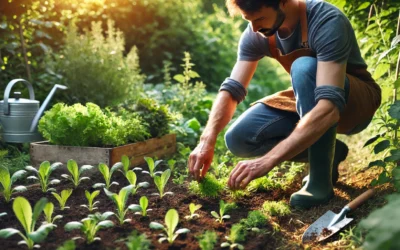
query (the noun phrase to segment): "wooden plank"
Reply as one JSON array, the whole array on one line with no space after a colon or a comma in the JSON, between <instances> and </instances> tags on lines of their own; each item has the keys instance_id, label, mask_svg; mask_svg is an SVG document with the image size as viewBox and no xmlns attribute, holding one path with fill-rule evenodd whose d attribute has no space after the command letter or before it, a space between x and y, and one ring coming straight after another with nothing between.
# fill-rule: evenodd
<instances>
[{"instance_id":1,"label":"wooden plank","mask_svg":"<svg viewBox=\"0 0 400 250\"><path fill-rule=\"evenodd\" d=\"M131 168L137 166L141 165L146 164L146 161L144 159L145 156L155 158L153 157L157 157L157 159L162 159L166 157L171 156L176 152L176 148L175 146L173 147L166 147L150 153L142 155L135 156L135 157L131 159Z\"/></svg>"}]
</instances>

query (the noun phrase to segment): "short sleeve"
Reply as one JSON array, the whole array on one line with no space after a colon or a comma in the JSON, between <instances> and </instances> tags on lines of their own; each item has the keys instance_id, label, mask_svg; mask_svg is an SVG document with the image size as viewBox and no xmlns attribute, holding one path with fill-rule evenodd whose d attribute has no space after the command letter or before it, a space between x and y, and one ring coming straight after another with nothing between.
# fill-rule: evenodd
<instances>
[{"instance_id":1,"label":"short sleeve","mask_svg":"<svg viewBox=\"0 0 400 250\"><path fill-rule=\"evenodd\" d=\"M265 39L262 35L252 31L252 30L249 24L242 34L239 43L237 61L257 61L261 59L265 56L270 56L268 45L268 39Z\"/></svg>"}]
</instances>

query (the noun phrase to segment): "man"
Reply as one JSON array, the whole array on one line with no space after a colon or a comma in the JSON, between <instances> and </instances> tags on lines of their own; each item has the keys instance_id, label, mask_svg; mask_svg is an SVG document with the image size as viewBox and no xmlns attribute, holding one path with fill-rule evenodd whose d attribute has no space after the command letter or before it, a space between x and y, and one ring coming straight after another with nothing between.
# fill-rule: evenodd
<instances>
[{"instance_id":1,"label":"man","mask_svg":"<svg viewBox=\"0 0 400 250\"><path fill-rule=\"evenodd\" d=\"M344 143L336 139L336 133L351 134L358 133L367 127L381 102L381 91L367 70L367 66L361 56L354 33L350 23L343 13L331 4L316 0L227 0L227 6L231 15L239 14L250 23L239 41L238 59L229 78L225 80L215 101L206 127L197 146L189 157L189 171L196 180L201 180L208 170L212 161L217 136L232 118L237 104L243 100L247 93L246 89L256 69L258 60L266 56L276 59L292 77L292 88L262 99L255 103L234 122L225 135L226 144L233 154L242 157L257 157L252 159L239 162L230 175L228 184L231 189L245 188L249 182L266 174L275 166L286 160L308 161L310 166L309 175L304 186L290 197L290 205L307 208L325 203L334 196L333 187L338 178L338 164L347 157L348 149Z\"/></svg>"}]
</instances>

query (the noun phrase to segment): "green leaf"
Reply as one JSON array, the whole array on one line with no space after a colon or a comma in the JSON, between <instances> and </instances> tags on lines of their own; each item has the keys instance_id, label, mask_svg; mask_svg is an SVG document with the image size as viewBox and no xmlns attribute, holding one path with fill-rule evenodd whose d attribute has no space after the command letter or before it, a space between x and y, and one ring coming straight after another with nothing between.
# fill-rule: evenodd
<instances>
[{"instance_id":1,"label":"green leaf","mask_svg":"<svg viewBox=\"0 0 400 250\"><path fill-rule=\"evenodd\" d=\"M357 11L363 10L367 8L371 5L369 2L365 2L359 6L356 10Z\"/></svg>"},{"instance_id":2,"label":"green leaf","mask_svg":"<svg viewBox=\"0 0 400 250\"><path fill-rule=\"evenodd\" d=\"M29 234L28 237L34 241L35 243L39 243L43 241L47 236L50 231L54 228L54 224L43 224L35 231Z\"/></svg>"},{"instance_id":3,"label":"green leaf","mask_svg":"<svg viewBox=\"0 0 400 250\"><path fill-rule=\"evenodd\" d=\"M152 229L159 230L164 229L164 226L162 224L155 222L151 222L149 225L150 228Z\"/></svg>"},{"instance_id":4,"label":"green leaf","mask_svg":"<svg viewBox=\"0 0 400 250\"><path fill-rule=\"evenodd\" d=\"M171 170L169 169L168 169L164 171L161 176L161 180L164 187L165 187L165 186L167 183L169 179L171 174Z\"/></svg>"},{"instance_id":5,"label":"green leaf","mask_svg":"<svg viewBox=\"0 0 400 250\"><path fill-rule=\"evenodd\" d=\"M193 203L190 203L189 205L189 209L191 214L196 213L194 212L202 207L202 205L197 204L197 205Z\"/></svg>"},{"instance_id":6,"label":"green leaf","mask_svg":"<svg viewBox=\"0 0 400 250\"><path fill-rule=\"evenodd\" d=\"M390 68L390 64L384 63L379 64L376 68L373 74L373 78L377 80L387 73Z\"/></svg>"},{"instance_id":7,"label":"green leaf","mask_svg":"<svg viewBox=\"0 0 400 250\"><path fill-rule=\"evenodd\" d=\"M144 158L147 163L151 176L153 176L153 174L155 167L154 160L150 157L144 157Z\"/></svg>"},{"instance_id":8,"label":"green leaf","mask_svg":"<svg viewBox=\"0 0 400 250\"><path fill-rule=\"evenodd\" d=\"M12 228L7 228L5 229L1 229L0 232L0 238L6 239L7 238L11 236L16 234L21 233L19 230Z\"/></svg>"},{"instance_id":9,"label":"green leaf","mask_svg":"<svg viewBox=\"0 0 400 250\"><path fill-rule=\"evenodd\" d=\"M398 46L396 45L400 43L400 33L399 35L395 36L392 41L391 43L391 47L393 47Z\"/></svg>"},{"instance_id":10,"label":"green leaf","mask_svg":"<svg viewBox=\"0 0 400 250\"><path fill-rule=\"evenodd\" d=\"M125 155L123 155L121 159L122 165L123 163L123 168L125 172L129 170L130 165L130 161L129 158Z\"/></svg>"},{"instance_id":11,"label":"green leaf","mask_svg":"<svg viewBox=\"0 0 400 250\"><path fill-rule=\"evenodd\" d=\"M369 139L363 146L363 148L373 143L378 139L385 135L387 133L382 133L384 134L379 134Z\"/></svg>"},{"instance_id":12,"label":"green leaf","mask_svg":"<svg viewBox=\"0 0 400 250\"><path fill-rule=\"evenodd\" d=\"M147 209L148 205L148 200L146 196L142 196L139 201L139 203L142 209L143 210L145 211Z\"/></svg>"},{"instance_id":13,"label":"green leaf","mask_svg":"<svg viewBox=\"0 0 400 250\"><path fill-rule=\"evenodd\" d=\"M185 78L182 74L178 74L176 75L172 78L180 83L184 83L185 82Z\"/></svg>"},{"instance_id":14,"label":"green leaf","mask_svg":"<svg viewBox=\"0 0 400 250\"><path fill-rule=\"evenodd\" d=\"M393 118L399 121L400 121L400 101L398 100L393 104L391 105L388 111L389 115Z\"/></svg>"},{"instance_id":15,"label":"green leaf","mask_svg":"<svg viewBox=\"0 0 400 250\"><path fill-rule=\"evenodd\" d=\"M92 169L94 167L91 165L84 165L79 168L79 172L80 174L84 172Z\"/></svg>"},{"instance_id":16,"label":"green leaf","mask_svg":"<svg viewBox=\"0 0 400 250\"><path fill-rule=\"evenodd\" d=\"M51 220L54 209L54 204L52 202L48 202L44 208L44 210L43 211L46 217L48 223L51 223Z\"/></svg>"},{"instance_id":17,"label":"green leaf","mask_svg":"<svg viewBox=\"0 0 400 250\"><path fill-rule=\"evenodd\" d=\"M26 233L30 233L31 232L32 218L32 209L30 203L23 197L18 197L14 200L13 205L13 209L14 213L20 222L24 229Z\"/></svg>"},{"instance_id":18,"label":"green leaf","mask_svg":"<svg viewBox=\"0 0 400 250\"><path fill-rule=\"evenodd\" d=\"M400 166L398 166L392 170L392 175L394 180L400 180Z\"/></svg>"},{"instance_id":19,"label":"green leaf","mask_svg":"<svg viewBox=\"0 0 400 250\"><path fill-rule=\"evenodd\" d=\"M48 176L50 169L51 165L50 167L50 162L46 161L42 162L39 168L39 174L44 181Z\"/></svg>"},{"instance_id":20,"label":"green leaf","mask_svg":"<svg viewBox=\"0 0 400 250\"><path fill-rule=\"evenodd\" d=\"M375 145L374 149L374 153L377 154L381 152L390 147L390 141L388 140L384 140Z\"/></svg>"},{"instance_id":21,"label":"green leaf","mask_svg":"<svg viewBox=\"0 0 400 250\"><path fill-rule=\"evenodd\" d=\"M126 178L131 185L136 186L137 178L136 173L132 170L128 171L126 174Z\"/></svg>"},{"instance_id":22,"label":"green leaf","mask_svg":"<svg viewBox=\"0 0 400 250\"><path fill-rule=\"evenodd\" d=\"M2 185L4 190L6 190L10 189L12 182L10 178L9 170L6 167L0 166L0 182Z\"/></svg>"},{"instance_id":23,"label":"green leaf","mask_svg":"<svg viewBox=\"0 0 400 250\"><path fill-rule=\"evenodd\" d=\"M379 185L384 184L390 182L391 178L390 180L390 177L387 176L386 172L383 172L379 175L377 184Z\"/></svg>"},{"instance_id":24,"label":"green leaf","mask_svg":"<svg viewBox=\"0 0 400 250\"><path fill-rule=\"evenodd\" d=\"M384 161L387 162L396 162L400 161L400 151L399 149L395 149L390 151L391 155L390 156L385 158Z\"/></svg>"},{"instance_id":25,"label":"green leaf","mask_svg":"<svg viewBox=\"0 0 400 250\"><path fill-rule=\"evenodd\" d=\"M21 170L17 171L12 175L11 180L11 184L12 184L17 180L23 177L27 172L24 170ZM0 175L1 177L1 172Z\"/></svg>"},{"instance_id":26,"label":"green leaf","mask_svg":"<svg viewBox=\"0 0 400 250\"><path fill-rule=\"evenodd\" d=\"M79 174L78 165L75 160L69 159L71 160L68 160L67 164L67 168L71 174L73 178L74 181L79 179Z\"/></svg>"},{"instance_id":27,"label":"green leaf","mask_svg":"<svg viewBox=\"0 0 400 250\"><path fill-rule=\"evenodd\" d=\"M213 211L211 211L212 216L216 218L217 219L221 218L220 217L217 212Z\"/></svg>"},{"instance_id":28,"label":"green leaf","mask_svg":"<svg viewBox=\"0 0 400 250\"><path fill-rule=\"evenodd\" d=\"M98 167L100 172L101 172L105 180L108 180L110 177L110 173L109 169L107 165L103 163L100 163Z\"/></svg>"},{"instance_id":29,"label":"green leaf","mask_svg":"<svg viewBox=\"0 0 400 250\"><path fill-rule=\"evenodd\" d=\"M191 71L188 72L189 77L192 78L198 78L201 76L196 72L191 70Z\"/></svg>"},{"instance_id":30,"label":"green leaf","mask_svg":"<svg viewBox=\"0 0 400 250\"><path fill-rule=\"evenodd\" d=\"M370 168L374 166L385 167L386 167L386 163L381 160L377 160L369 163L368 168Z\"/></svg>"},{"instance_id":31,"label":"green leaf","mask_svg":"<svg viewBox=\"0 0 400 250\"><path fill-rule=\"evenodd\" d=\"M199 121L195 118L193 118L185 122L185 126L186 126L192 129L196 132L199 132L201 127L201 125Z\"/></svg>"},{"instance_id":32,"label":"green leaf","mask_svg":"<svg viewBox=\"0 0 400 250\"><path fill-rule=\"evenodd\" d=\"M178 212L174 209L169 209L165 217L165 223L167 227L168 232L168 236L169 236L173 235L176 228L179 222L179 216Z\"/></svg>"},{"instance_id":33,"label":"green leaf","mask_svg":"<svg viewBox=\"0 0 400 250\"><path fill-rule=\"evenodd\" d=\"M65 225L64 228L67 231L75 230L77 229L81 229L83 226L83 224L79 222L73 221L75 222L70 222Z\"/></svg>"},{"instance_id":34,"label":"green leaf","mask_svg":"<svg viewBox=\"0 0 400 250\"><path fill-rule=\"evenodd\" d=\"M104 228L109 228L114 226L114 223L113 222L109 220L107 220L99 222L97 226L99 228L97 229Z\"/></svg>"},{"instance_id":35,"label":"green leaf","mask_svg":"<svg viewBox=\"0 0 400 250\"><path fill-rule=\"evenodd\" d=\"M120 162L115 163L111 168L110 173L111 176L116 170L123 168L123 164Z\"/></svg>"}]
</instances>

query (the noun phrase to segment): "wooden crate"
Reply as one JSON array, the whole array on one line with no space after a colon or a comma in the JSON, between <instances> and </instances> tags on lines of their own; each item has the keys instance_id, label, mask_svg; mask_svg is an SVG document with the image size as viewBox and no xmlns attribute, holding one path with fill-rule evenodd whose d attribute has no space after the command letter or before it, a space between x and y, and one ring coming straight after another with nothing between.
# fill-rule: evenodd
<instances>
[{"instance_id":1,"label":"wooden crate","mask_svg":"<svg viewBox=\"0 0 400 250\"><path fill-rule=\"evenodd\" d=\"M30 148L31 164L37 168L43 161L49 161L50 163L59 162L66 164L69 159L75 160L79 166L86 165L91 165L96 166L101 162L111 166L117 162L121 161L122 155L127 155L131 160L131 166L137 166L145 163L144 157L156 157L161 160L164 157L173 155L176 151L176 134L169 134L159 138L154 138L144 141L111 148L89 147L62 146L54 145L49 145L47 141L31 143Z\"/></svg>"}]
</instances>

